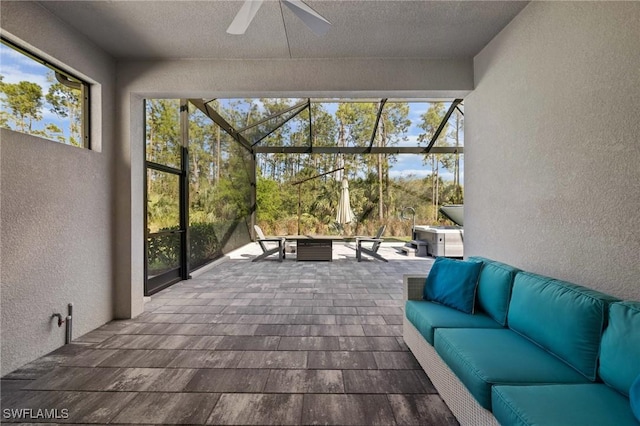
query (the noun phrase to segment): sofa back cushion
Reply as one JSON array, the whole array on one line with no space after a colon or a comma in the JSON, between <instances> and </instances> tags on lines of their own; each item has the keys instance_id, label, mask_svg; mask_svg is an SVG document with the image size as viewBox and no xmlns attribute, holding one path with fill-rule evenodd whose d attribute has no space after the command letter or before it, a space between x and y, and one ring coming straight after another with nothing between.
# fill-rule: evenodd
<instances>
[{"instance_id":1,"label":"sofa back cushion","mask_svg":"<svg viewBox=\"0 0 640 426\"><path fill-rule=\"evenodd\" d=\"M480 257L470 257L469 260L483 262L484 265L480 273L476 297L477 305L493 319L501 325L505 326L507 322L507 314L513 283L515 276L519 270L509 265L503 263Z\"/></svg>"},{"instance_id":2,"label":"sofa back cushion","mask_svg":"<svg viewBox=\"0 0 640 426\"><path fill-rule=\"evenodd\" d=\"M618 300L610 296L581 286L526 272L519 272L515 278L508 314L508 324L511 329L529 339L566 362L590 380L596 380L597 366L601 337L606 319L608 304Z\"/></svg>"},{"instance_id":3,"label":"sofa back cushion","mask_svg":"<svg viewBox=\"0 0 640 426\"><path fill-rule=\"evenodd\" d=\"M602 338L599 370L600 376L604 382L623 394L629 396L629 391L635 378L640 376L640 302L626 301L612 304L609 309L609 321Z\"/></svg>"}]
</instances>

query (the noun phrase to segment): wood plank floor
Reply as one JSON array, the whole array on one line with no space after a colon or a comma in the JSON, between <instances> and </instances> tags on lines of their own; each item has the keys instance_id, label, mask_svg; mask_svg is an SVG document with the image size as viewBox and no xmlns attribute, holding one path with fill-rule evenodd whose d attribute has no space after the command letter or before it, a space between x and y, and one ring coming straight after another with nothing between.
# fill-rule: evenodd
<instances>
[{"instance_id":1,"label":"wood plank floor","mask_svg":"<svg viewBox=\"0 0 640 426\"><path fill-rule=\"evenodd\" d=\"M27 422L102 424L237 424L430 425L454 425L458 424L402 341L402 273L426 273L433 259L354 262L354 258L327 263L266 260L254 263L246 260L229 260L196 277L156 294L145 306L145 312L134 320L114 321L2 378L2 409L31 408L30 416L38 415L37 409L57 409L58 419L22 418Z\"/></svg>"}]
</instances>

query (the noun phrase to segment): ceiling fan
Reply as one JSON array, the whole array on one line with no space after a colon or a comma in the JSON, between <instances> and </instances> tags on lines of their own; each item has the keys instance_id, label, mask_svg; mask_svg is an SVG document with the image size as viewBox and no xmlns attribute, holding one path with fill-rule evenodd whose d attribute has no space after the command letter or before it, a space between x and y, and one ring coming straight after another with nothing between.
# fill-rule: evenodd
<instances>
[{"instance_id":1,"label":"ceiling fan","mask_svg":"<svg viewBox=\"0 0 640 426\"><path fill-rule=\"evenodd\" d=\"M331 23L301 0L278 0L286 6L308 27L316 34L320 36L326 34L330 27ZM250 24L264 1L265 0L246 0L235 17L231 24L225 32L236 35L244 34Z\"/></svg>"}]
</instances>

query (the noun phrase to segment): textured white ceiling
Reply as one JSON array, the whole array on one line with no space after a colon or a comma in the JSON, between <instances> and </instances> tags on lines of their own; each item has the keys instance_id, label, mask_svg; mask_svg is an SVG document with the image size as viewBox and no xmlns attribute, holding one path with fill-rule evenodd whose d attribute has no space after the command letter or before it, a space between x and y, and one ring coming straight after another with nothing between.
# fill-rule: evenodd
<instances>
[{"instance_id":1,"label":"textured white ceiling","mask_svg":"<svg viewBox=\"0 0 640 426\"><path fill-rule=\"evenodd\" d=\"M95 0L90 1L41 1L41 5L87 37L114 57L124 59L198 59L337 58L470 58L479 52L528 3L519 1L422 1L404 0L386 1L370 0L348 1L305 1L333 24L328 34L322 37L316 36L287 8L272 0L264 3L245 34L233 36L225 31L243 2L218 0L200 1L177 0L173 1L107 1Z\"/></svg>"}]
</instances>

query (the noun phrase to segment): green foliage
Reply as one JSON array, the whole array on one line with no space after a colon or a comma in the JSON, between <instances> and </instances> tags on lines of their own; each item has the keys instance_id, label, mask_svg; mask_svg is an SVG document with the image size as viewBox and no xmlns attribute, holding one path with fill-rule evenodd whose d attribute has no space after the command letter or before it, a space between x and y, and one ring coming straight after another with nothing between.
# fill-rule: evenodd
<instances>
[{"instance_id":1,"label":"green foliage","mask_svg":"<svg viewBox=\"0 0 640 426\"><path fill-rule=\"evenodd\" d=\"M225 220L232 220L243 217L249 214L250 209L249 202L249 185L243 185L231 177L226 179L222 179L218 182L215 199L214 198L219 217Z\"/></svg>"},{"instance_id":2,"label":"green foliage","mask_svg":"<svg viewBox=\"0 0 640 426\"><path fill-rule=\"evenodd\" d=\"M12 114L11 118L22 132L27 131L31 133L33 129L33 122L42 119L43 96L41 86L35 83L27 81L22 81L18 83L5 83L0 80L0 90L4 95L2 102L4 106L10 110Z\"/></svg>"},{"instance_id":3,"label":"green foliage","mask_svg":"<svg viewBox=\"0 0 640 426\"><path fill-rule=\"evenodd\" d=\"M147 254L148 276L153 276L174 268L179 266L180 246L180 239L178 234L163 234L152 237L147 240ZM166 232L166 229L161 230Z\"/></svg>"},{"instance_id":4,"label":"green foliage","mask_svg":"<svg viewBox=\"0 0 640 426\"><path fill-rule=\"evenodd\" d=\"M431 195L434 181L432 177L418 178L390 179L384 220L377 218L378 194L375 184L376 176L372 174L365 177L359 177L349 180L351 206L357 218L356 224L347 230L354 234L362 235L373 234L381 224L388 224L387 236L409 236L411 232L411 222L400 220L400 215L404 207L415 207L417 224L426 225L452 224L439 214L437 207L432 204ZM266 234L297 234L298 187L261 177L258 187L258 223ZM334 179L328 179L325 183L319 179L305 182L301 191L301 204L300 233L305 234L336 234L341 231L335 222L336 211L341 185ZM439 177L438 185L440 204L450 204L456 202L456 188L452 182L445 182ZM290 200L290 203L276 201L272 204L272 196L278 200ZM272 210L274 205L281 205L281 208Z\"/></svg>"},{"instance_id":5,"label":"green foliage","mask_svg":"<svg viewBox=\"0 0 640 426\"><path fill-rule=\"evenodd\" d=\"M218 239L218 235L223 235L228 225L224 223L215 224L213 223L191 223L189 229L190 253L190 264L191 268L195 268L207 262L220 256L221 252L220 243ZM148 259L148 272L150 276L155 275L178 266L179 262L180 248L180 239L179 234L159 234L148 239L147 253ZM158 230L160 232L171 231L172 228Z\"/></svg>"},{"instance_id":6,"label":"green foliage","mask_svg":"<svg viewBox=\"0 0 640 426\"><path fill-rule=\"evenodd\" d=\"M147 226L151 232L158 232L163 229L178 229L180 221L179 202L178 198L174 197L174 193L170 192L160 193L162 192L149 192L147 197Z\"/></svg>"},{"instance_id":7,"label":"green foliage","mask_svg":"<svg viewBox=\"0 0 640 426\"><path fill-rule=\"evenodd\" d=\"M145 102L146 112L146 156L147 160L160 164L170 166L176 168L180 168L180 137L179 114L179 100L171 99L156 99Z\"/></svg>"},{"instance_id":8,"label":"green foliage","mask_svg":"<svg viewBox=\"0 0 640 426\"><path fill-rule=\"evenodd\" d=\"M257 214L258 221L275 221L279 219L284 215L283 209L283 201L281 195L282 192L279 185L276 181L263 178L259 178L257 184L257 204L259 207Z\"/></svg>"},{"instance_id":9,"label":"green foliage","mask_svg":"<svg viewBox=\"0 0 640 426\"><path fill-rule=\"evenodd\" d=\"M225 227L212 223L192 223L189 228L190 256L190 264L191 268L195 268L219 256L221 252L220 242L218 240L218 233Z\"/></svg>"}]
</instances>

